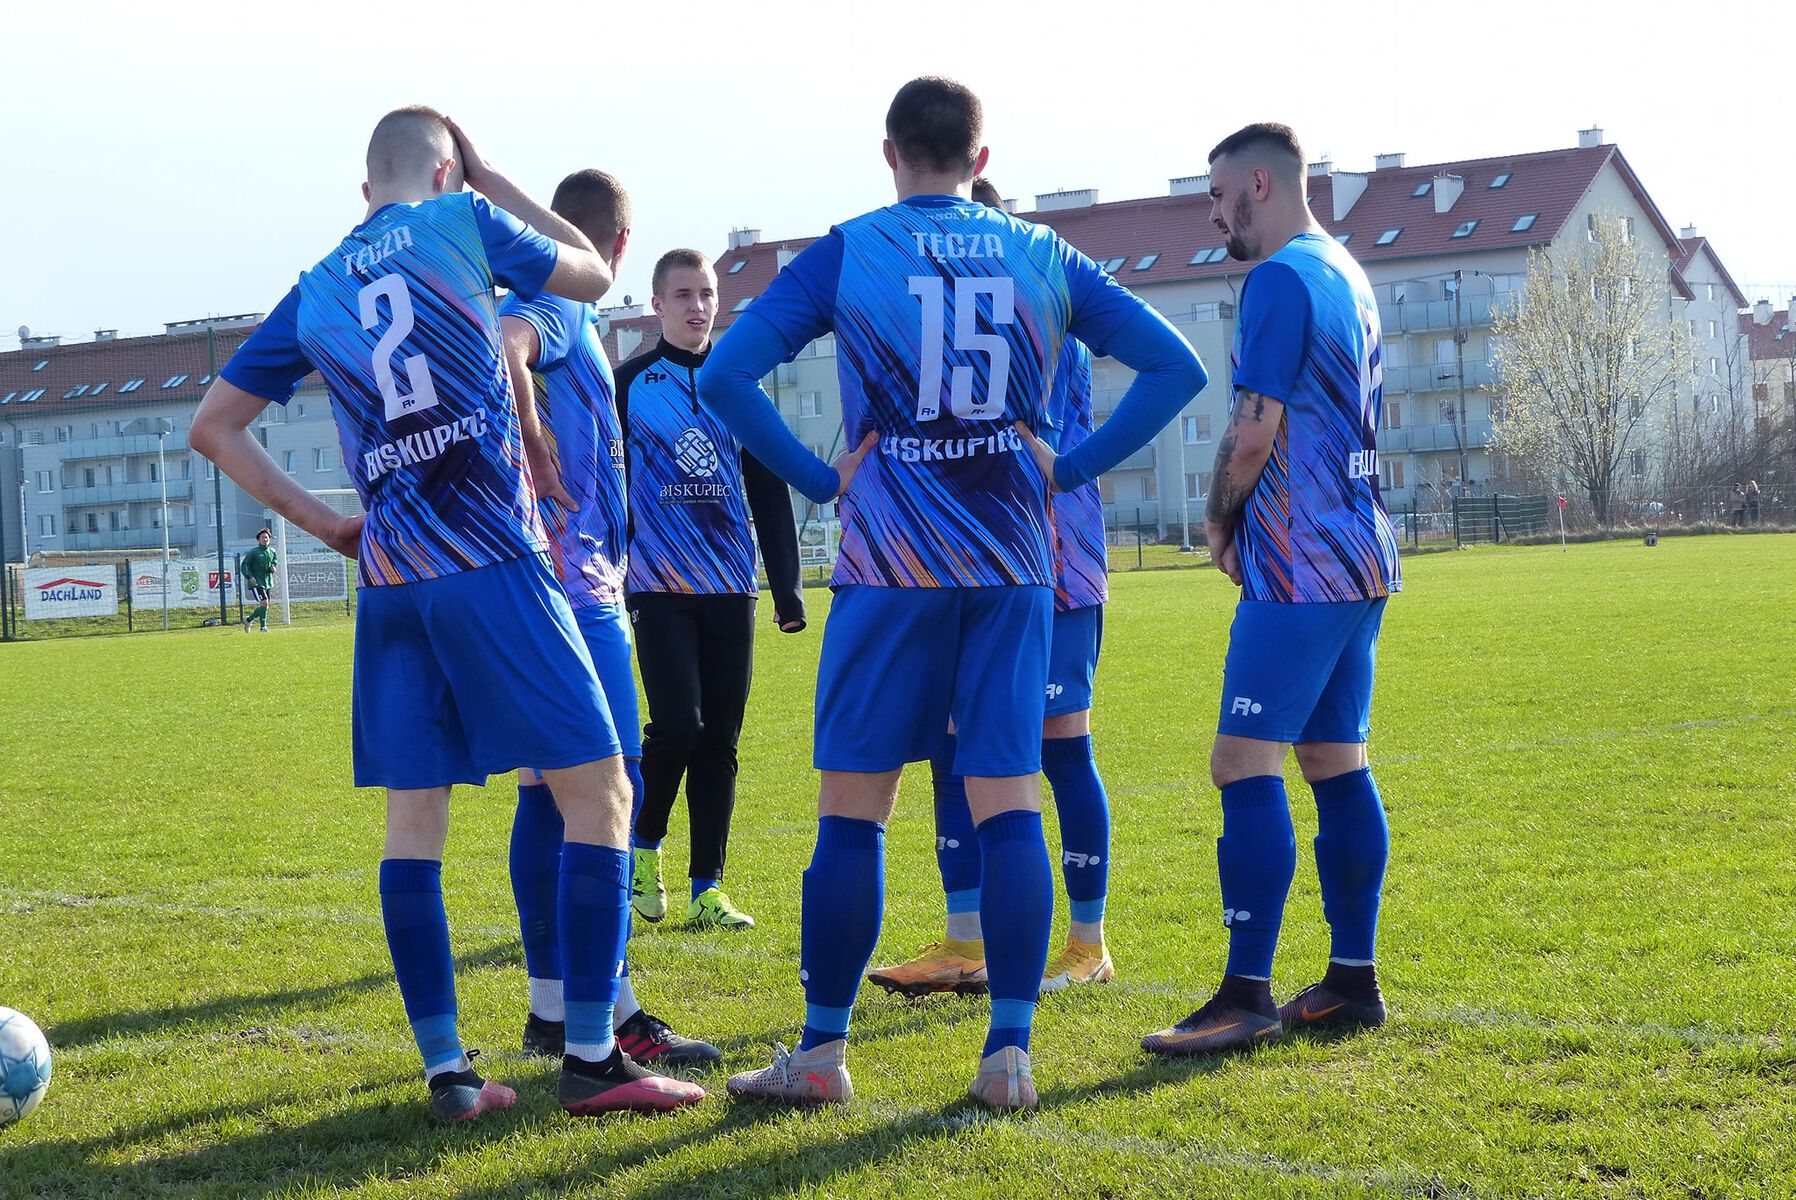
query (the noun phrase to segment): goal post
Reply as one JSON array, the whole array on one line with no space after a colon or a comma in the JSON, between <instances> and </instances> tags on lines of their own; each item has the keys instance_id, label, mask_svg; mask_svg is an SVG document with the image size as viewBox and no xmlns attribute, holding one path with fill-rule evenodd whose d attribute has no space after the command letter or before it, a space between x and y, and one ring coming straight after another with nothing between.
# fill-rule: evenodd
<instances>
[{"instance_id":1,"label":"goal post","mask_svg":"<svg viewBox=\"0 0 1796 1200\"><path fill-rule=\"evenodd\" d=\"M314 536L275 514L275 548L278 558L277 587L281 624L292 624L292 605L295 601L294 570L302 570L306 565L331 564L334 568L332 579L340 572L343 592L339 595L321 595L314 589L301 587L298 601L330 599L343 599L346 603L354 572L348 560ZM323 501L339 514L350 517L365 511L355 490L350 488L314 489L309 493Z\"/></svg>"}]
</instances>

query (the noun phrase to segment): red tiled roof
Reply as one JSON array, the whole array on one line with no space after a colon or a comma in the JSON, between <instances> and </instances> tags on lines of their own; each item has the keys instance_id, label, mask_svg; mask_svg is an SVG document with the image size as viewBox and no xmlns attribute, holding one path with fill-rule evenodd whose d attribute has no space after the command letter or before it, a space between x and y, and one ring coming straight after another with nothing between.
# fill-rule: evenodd
<instances>
[{"instance_id":1,"label":"red tiled roof","mask_svg":"<svg viewBox=\"0 0 1796 1200\"><path fill-rule=\"evenodd\" d=\"M1756 323L1751 312L1740 314L1741 327L1748 339L1749 359L1754 362L1796 358L1796 328L1791 325L1792 311L1786 310L1774 313L1770 322L1762 326Z\"/></svg>"},{"instance_id":2,"label":"red tiled roof","mask_svg":"<svg viewBox=\"0 0 1796 1200\"><path fill-rule=\"evenodd\" d=\"M1745 295L1734 281L1710 243L1705 237L1698 236L1690 239L1680 239L1680 252L1673 262L1674 270L1683 275L1699 254L1706 255L1733 297L1736 308L1748 307Z\"/></svg>"},{"instance_id":3,"label":"red tiled roof","mask_svg":"<svg viewBox=\"0 0 1796 1200\"><path fill-rule=\"evenodd\" d=\"M27 347L0 354L0 402L12 394L11 402L0 403L0 417L49 412L68 415L140 402L157 402L198 397L205 390L202 382L216 366L222 366L253 330L253 326L215 330L209 351L206 330L92 341L54 347ZM44 393L33 402L20 399L41 388ZM67 397L67 393L86 385L82 396ZM143 381L129 392L121 391L133 380ZM170 380L185 376L172 387L164 387Z\"/></svg>"},{"instance_id":4,"label":"red tiled roof","mask_svg":"<svg viewBox=\"0 0 1796 1200\"><path fill-rule=\"evenodd\" d=\"M1647 213L1647 218L1671 255L1682 254L1683 247L1615 145L1600 146L1385 169L1366 173L1366 189L1341 221L1333 220L1333 196L1339 175L1319 175L1308 178L1312 212L1332 236L1348 235L1347 247L1361 263L1542 245L1556 239L1606 166L1613 164ZM1094 260L1124 259L1114 274L1128 286L1240 275L1244 265L1230 260L1192 265L1196 252L1221 247L1222 238L1209 219L1210 197L1204 194L1141 198L1074 208L1020 213L1025 219L1045 223ZM777 272L777 251L802 249L815 238L797 238L732 249L718 259L721 298L720 331L733 317L732 309L743 297L759 295ZM1465 183L1463 193L1446 213L1435 213L1432 181L1441 174L1456 175ZM1478 221L1468 237L1452 237L1462 222ZM1513 231L1518 218L1535 213L1530 229ZM1402 229L1389 245L1376 245L1383 232ZM1136 267L1150 253L1159 255L1145 270ZM746 262L739 274L727 273L736 261ZM1492 189L1491 182L1506 173L1505 185ZM1415 194L1422 183L1430 186L1421 196Z\"/></svg>"}]
</instances>

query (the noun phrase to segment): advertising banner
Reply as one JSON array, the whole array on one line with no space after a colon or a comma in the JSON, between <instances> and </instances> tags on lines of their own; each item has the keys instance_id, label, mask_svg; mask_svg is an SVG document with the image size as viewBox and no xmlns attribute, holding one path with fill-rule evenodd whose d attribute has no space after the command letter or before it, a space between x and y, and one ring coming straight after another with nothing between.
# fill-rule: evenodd
<instances>
[{"instance_id":1,"label":"advertising banner","mask_svg":"<svg viewBox=\"0 0 1796 1200\"><path fill-rule=\"evenodd\" d=\"M344 601L347 597L347 583L346 560L338 555L331 555L298 557L276 568L286 573L289 602L296 603L327 601Z\"/></svg>"},{"instance_id":2,"label":"advertising banner","mask_svg":"<svg viewBox=\"0 0 1796 1200\"><path fill-rule=\"evenodd\" d=\"M234 571L228 567L221 579L216 560L180 559L167 563L168 607L172 609L191 608L217 608L221 589L230 597L235 581ZM161 562L151 559L131 562L131 602L135 609L161 609L163 605L163 572Z\"/></svg>"},{"instance_id":3,"label":"advertising banner","mask_svg":"<svg viewBox=\"0 0 1796 1200\"><path fill-rule=\"evenodd\" d=\"M24 605L26 620L39 620L72 617L117 615L119 596L114 565L69 567L27 568L24 572Z\"/></svg>"},{"instance_id":4,"label":"advertising banner","mask_svg":"<svg viewBox=\"0 0 1796 1200\"><path fill-rule=\"evenodd\" d=\"M823 521L810 521L801 525L799 532L799 554L801 567L833 567L836 560L841 534L840 522L836 520Z\"/></svg>"}]
</instances>

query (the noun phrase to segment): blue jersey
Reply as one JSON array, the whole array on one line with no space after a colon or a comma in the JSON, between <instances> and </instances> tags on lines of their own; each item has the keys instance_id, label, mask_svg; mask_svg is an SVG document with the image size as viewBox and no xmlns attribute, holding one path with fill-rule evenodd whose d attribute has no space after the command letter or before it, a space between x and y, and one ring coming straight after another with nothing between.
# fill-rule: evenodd
<instances>
[{"instance_id":1,"label":"blue jersey","mask_svg":"<svg viewBox=\"0 0 1796 1200\"><path fill-rule=\"evenodd\" d=\"M706 355L682 350L663 341L619 367L618 384L628 466L630 527L626 591L695 594L756 594L759 582L739 444L722 421L697 401L697 375Z\"/></svg>"},{"instance_id":2,"label":"blue jersey","mask_svg":"<svg viewBox=\"0 0 1796 1200\"><path fill-rule=\"evenodd\" d=\"M495 564L546 549L547 539L530 486L500 339L495 284L532 296L545 284L557 261L556 243L469 193L453 193L423 203L386 205L344 238L337 248L310 269L220 372L235 387L284 405L301 378L316 368L330 391L346 464L367 513L359 555L362 585L409 583Z\"/></svg>"},{"instance_id":3,"label":"blue jersey","mask_svg":"<svg viewBox=\"0 0 1796 1200\"><path fill-rule=\"evenodd\" d=\"M1365 274L1346 250L1328 236L1305 232L1253 269L1244 281L1235 350L1236 405L1246 390L1283 402L1286 409L1265 469L1249 496L1236 532L1245 601L1340 602L1383 597L1401 588L1397 539L1380 494L1375 439L1381 416L1382 353L1378 309Z\"/></svg>"},{"instance_id":4,"label":"blue jersey","mask_svg":"<svg viewBox=\"0 0 1796 1200\"><path fill-rule=\"evenodd\" d=\"M501 308L501 316L522 319L533 328L540 344L534 380L538 415L548 436L560 482L579 507L571 513L554 501L542 500L541 507L559 574L574 608L623 603L626 541L626 481L622 431L617 410L613 374L600 338L597 305L544 295L531 300L510 296Z\"/></svg>"},{"instance_id":5,"label":"blue jersey","mask_svg":"<svg viewBox=\"0 0 1796 1200\"><path fill-rule=\"evenodd\" d=\"M1107 554L1102 503L1098 482L1093 481L1052 497L1056 541L1056 612L1063 612L1107 603ZM1068 453L1091 435L1095 424L1091 396L1092 372L1090 353L1077 338L1067 338L1049 404L1049 421L1055 435L1052 442L1058 453Z\"/></svg>"},{"instance_id":6,"label":"blue jersey","mask_svg":"<svg viewBox=\"0 0 1796 1200\"><path fill-rule=\"evenodd\" d=\"M833 585L944 587L1055 584L1054 550L1045 479L1012 424L1048 432L1048 404L1068 331L1098 347L1146 306L1045 226L1020 222L999 210L952 196L916 196L837 226L795 258L746 313L772 325L792 355L823 332L835 331L846 443L853 446L870 430L882 435L840 503L843 532Z\"/></svg>"}]
</instances>

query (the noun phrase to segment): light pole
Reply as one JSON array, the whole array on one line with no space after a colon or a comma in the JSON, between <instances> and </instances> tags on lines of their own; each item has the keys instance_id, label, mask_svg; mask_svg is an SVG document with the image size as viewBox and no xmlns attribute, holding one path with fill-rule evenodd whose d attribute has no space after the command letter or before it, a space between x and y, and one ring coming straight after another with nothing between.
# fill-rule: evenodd
<instances>
[{"instance_id":1,"label":"light pole","mask_svg":"<svg viewBox=\"0 0 1796 1200\"><path fill-rule=\"evenodd\" d=\"M168 523L168 511L165 451L165 436L172 431L172 423L162 418L157 418L158 453L158 472L161 490L161 522L163 538L162 557L162 628L165 633L168 629L168 579L170 552L170 537Z\"/></svg>"},{"instance_id":2,"label":"light pole","mask_svg":"<svg viewBox=\"0 0 1796 1200\"><path fill-rule=\"evenodd\" d=\"M1187 473L1185 422L1194 418L1182 413L1178 436L1179 468L1179 479L1181 502L1181 552L1190 552L1192 548L1189 535L1190 527L1189 511L1190 493L1190 486Z\"/></svg>"}]
</instances>

